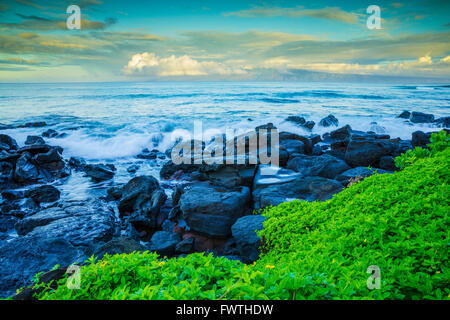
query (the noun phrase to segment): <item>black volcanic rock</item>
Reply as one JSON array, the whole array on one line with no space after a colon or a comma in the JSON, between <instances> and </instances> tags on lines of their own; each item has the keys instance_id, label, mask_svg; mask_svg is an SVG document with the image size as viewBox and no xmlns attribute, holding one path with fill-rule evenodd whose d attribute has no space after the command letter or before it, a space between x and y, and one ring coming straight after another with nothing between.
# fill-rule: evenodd
<instances>
[{"instance_id":1,"label":"black volcanic rock","mask_svg":"<svg viewBox=\"0 0 450 320\"><path fill-rule=\"evenodd\" d=\"M410 121L413 123L432 123L434 120L434 115L430 114L423 113L419 112L412 112L410 117Z\"/></svg>"},{"instance_id":2,"label":"black volcanic rock","mask_svg":"<svg viewBox=\"0 0 450 320\"><path fill-rule=\"evenodd\" d=\"M331 114L326 117L320 120L319 125L323 127L337 126L339 125L339 121L338 120L334 115Z\"/></svg>"}]
</instances>

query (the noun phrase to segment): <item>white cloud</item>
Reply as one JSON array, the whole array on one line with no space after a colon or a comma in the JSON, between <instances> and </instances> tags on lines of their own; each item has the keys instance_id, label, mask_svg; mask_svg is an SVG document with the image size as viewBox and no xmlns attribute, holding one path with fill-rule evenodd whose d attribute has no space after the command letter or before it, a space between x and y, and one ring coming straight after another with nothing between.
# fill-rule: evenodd
<instances>
[{"instance_id":1,"label":"white cloud","mask_svg":"<svg viewBox=\"0 0 450 320\"><path fill-rule=\"evenodd\" d=\"M124 70L125 74L143 74L163 76L195 76L218 75L246 74L246 71L240 68L235 68L219 62L209 61L198 61L187 55L179 56L172 55L166 58L159 57L153 53L146 52L133 55Z\"/></svg>"}]
</instances>

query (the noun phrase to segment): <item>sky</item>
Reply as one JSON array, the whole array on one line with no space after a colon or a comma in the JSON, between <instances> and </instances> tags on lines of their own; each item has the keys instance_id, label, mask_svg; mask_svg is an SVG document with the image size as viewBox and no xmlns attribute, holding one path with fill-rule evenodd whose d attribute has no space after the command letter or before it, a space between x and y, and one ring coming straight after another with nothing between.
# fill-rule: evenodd
<instances>
[{"instance_id":1,"label":"sky","mask_svg":"<svg viewBox=\"0 0 450 320\"><path fill-rule=\"evenodd\" d=\"M450 0L387 1L377 0L364 1L303 1L187 0L144 1L126 0L61 0L57 1L35 0L0 0L0 82L148 81L297 81L312 79L335 79L376 77L387 80L399 77L413 80L425 78L450 83ZM78 5L81 11L81 29L67 29L66 21L70 14L66 13L67 6ZM380 7L381 29L370 29L366 26L369 15L366 9L372 4Z\"/></svg>"}]
</instances>

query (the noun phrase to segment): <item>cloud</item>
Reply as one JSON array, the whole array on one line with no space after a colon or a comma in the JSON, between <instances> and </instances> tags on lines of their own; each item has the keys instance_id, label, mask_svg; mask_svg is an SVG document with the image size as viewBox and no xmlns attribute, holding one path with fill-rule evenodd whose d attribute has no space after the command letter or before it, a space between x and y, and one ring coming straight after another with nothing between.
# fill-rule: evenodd
<instances>
[{"instance_id":1,"label":"cloud","mask_svg":"<svg viewBox=\"0 0 450 320\"><path fill-rule=\"evenodd\" d=\"M154 53L145 52L133 55L124 70L125 74L138 74L157 75L162 77L173 76L194 76L221 75L246 74L245 70L237 68L233 68L221 63L210 61L206 61L200 62L186 55L180 56L172 55L166 58L162 58L155 55Z\"/></svg>"},{"instance_id":2,"label":"cloud","mask_svg":"<svg viewBox=\"0 0 450 320\"><path fill-rule=\"evenodd\" d=\"M31 32L26 32L18 34L19 37L26 39L32 39L37 37L39 36L35 33Z\"/></svg>"},{"instance_id":3,"label":"cloud","mask_svg":"<svg viewBox=\"0 0 450 320\"><path fill-rule=\"evenodd\" d=\"M269 17L280 16L296 18L297 17L311 17L330 20L333 20L349 24L356 24L360 18L357 14L348 12L343 10L338 7L326 7L322 9L305 9L300 6L293 8L269 7L256 7L251 9L234 12L225 13L225 16L251 17Z\"/></svg>"},{"instance_id":4,"label":"cloud","mask_svg":"<svg viewBox=\"0 0 450 320\"><path fill-rule=\"evenodd\" d=\"M38 16L33 15L29 16L20 14L16 14L24 19L23 21L16 23L10 23L4 22L0 23L0 26L12 29L48 31L67 30L66 19L57 20L53 20ZM104 22L100 21L94 21L86 19L81 19L81 30L102 30L116 23L118 21L114 18L106 18Z\"/></svg>"},{"instance_id":5,"label":"cloud","mask_svg":"<svg viewBox=\"0 0 450 320\"><path fill-rule=\"evenodd\" d=\"M97 38L105 40L114 41L132 41L137 40L135 41L144 40L153 40L158 41L165 40L165 38L163 37L152 34L133 32L109 32L106 31L102 32L93 32L90 34Z\"/></svg>"},{"instance_id":6,"label":"cloud","mask_svg":"<svg viewBox=\"0 0 450 320\"><path fill-rule=\"evenodd\" d=\"M78 43L66 43L59 40L51 40L49 41L44 41L40 42L40 45L46 47L62 48L66 49L70 48L71 49L84 49L89 47L85 45Z\"/></svg>"},{"instance_id":7,"label":"cloud","mask_svg":"<svg viewBox=\"0 0 450 320\"><path fill-rule=\"evenodd\" d=\"M402 3L391 3L391 6L395 8L401 8L405 5Z\"/></svg>"},{"instance_id":8,"label":"cloud","mask_svg":"<svg viewBox=\"0 0 450 320\"><path fill-rule=\"evenodd\" d=\"M51 21L52 21L52 20L42 17L38 16L34 16L34 15L29 16L18 13L16 13L16 15L24 19L29 20L48 21L46 22Z\"/></svg>"},{"instance_id":9,"label":"cloud","mask_svg":"<svg viewBox=\"0 0 450 320\"><path fill-rule=\"evenodd\" d=\"M24 5L33 7L37 9L44 9L46 8L42 6L35 3L37 1L27 0L16 0L16 2L17 2Z\"/></svg>"},{"instance_id":10,"label":"cloud","mask_svg":"<svg viewBox=\"0 0 450 320\"><path fill-rule=\"evenodd\" d=\"M344 74L367 75L386 75L409 76L443 76L448 74L450 70L450 56L447 56L434 63L431 56L427 54L415 60L398 61L385 64L370 64L348 63L336 63L332 62L314 63L295 63L283 57L267 60L263 65L264 68L277 70L281 73L294 73L297 71L304 70L318 72L324 72L332 74Z\"/></svg>"},{"instance_id":11,"label":"cloud","mask_svg":"<svg viewBox=\"0 0 450 320\"><path fill-rule=\"evenodd\" d=\"M24 65L36 65L41 64L37 61L33 60L26 60L21 58L15 57L11 58L5 59L0 59L0 64L5 64Z\"/></svg>"}]
</instances>

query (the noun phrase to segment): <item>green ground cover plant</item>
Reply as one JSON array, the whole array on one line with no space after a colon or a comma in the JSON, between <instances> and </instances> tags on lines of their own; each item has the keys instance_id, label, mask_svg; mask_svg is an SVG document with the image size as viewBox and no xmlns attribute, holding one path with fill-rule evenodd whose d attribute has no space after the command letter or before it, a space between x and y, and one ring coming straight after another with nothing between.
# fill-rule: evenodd
<instances>
[{"instance_id":1,"label":"green ground cover plant","mask_svg":"<svg viewBox=\"0 0 450 320\"><path fill-rule=\"evenodd\" d=\"M66 285L67 277L58 281L57 290L41 284L44 290L38 295L38 299L450 299L449 240L449 194L450 137L443 131L432 135L430 149L417 148L406 153L396 159L396 164L401 170L393 174L376 174L350 186L330 200L322 202L293 201L261 211L267 218L259 234L263 241L261 258L251 265L199 253L191 254L185 257L167 259L150 252L106 256L98 262L93 256L81 270L81 289L68 289ZM370 275L366 270L373 265L379 267L381 280L379 289L368 290L367 282Z\"/></svg>"}]
</instances>

